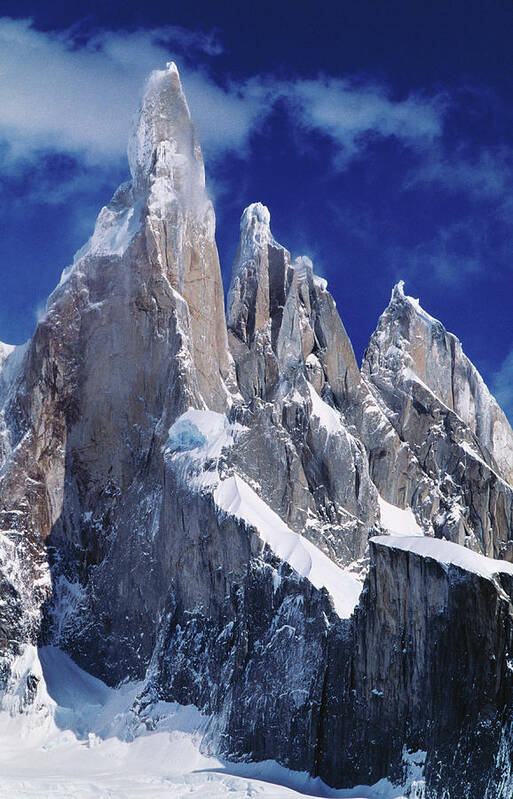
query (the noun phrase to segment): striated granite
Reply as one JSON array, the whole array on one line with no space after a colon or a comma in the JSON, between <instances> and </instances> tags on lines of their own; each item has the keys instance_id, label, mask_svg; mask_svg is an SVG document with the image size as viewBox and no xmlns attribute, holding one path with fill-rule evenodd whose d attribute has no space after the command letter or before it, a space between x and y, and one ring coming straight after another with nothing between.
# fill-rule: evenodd
<instances>
[{"instance_id":1,"label":"striated granite","mask_svg":"<svg viewBox=\"0 0 513 799\"><path fill-rule=\"evenodd\" d=\"M360 377L352 347L324 280L315 276L311 261L304 256L291 263L289 252L275 241L270 231L270 213L264 205L257 203L248 207L242 215L239 250L234 264L227 308L229 342L235 365L238 384L245 402L238 406L239 417L251 428L249 450L241 443L234 454L236 468L260 485L262 495L289 525L308 536L342 564L357 560L365 554L367 539L378 516L376 491L370 478L365 450L340 411L358 391Z\"/></svg>"},{"instance_id":2,"label":"striated granite","mask_svg":"<svg viewBox=\"0 0 513 799\"><path fill-rule=\"evenodd\" d=\"M412 375L426 386L444 406L453 411L471 431L479 443L484 460L509 483L513 484L513 468L511 454L513 447L513 431L500 407L490 393L477 370L463 352L460 341L439 322L422 309L418 301L404 294L403 282L399 282L393 291L390 304L380 319L377 328L370 341L364 360L364 372L374 380L390 381L396 378L404 380Z\"/></svg>"},{"instance_id":3,"label":"striated granite","mask_svg":"<svg viewBox=\"0 0 513 799\"><path fill-rule=\"evenodd\" d=\"M356 388L360 380L353 349L324 280L314 275L311 261L303 256L291 263L290 253L275 241L270 231L270 213L260 202L247 207L242 216L239 248L233 269L228 298L227 318L230 346L236 362L238 382L244 397L272 398L277 391L283 392L283 384L291 383L299 365L304 365L310 380L321 396L325 388L339 402Z\"/></svg>"},{"instance_id":4,"label":"striated granite","mask_svg":"<svg viewBox=\"0 0 513 799\"><path fill-rule=\"evenodd\" d=\"M481 556L466 560L459 555L460 546L434 540L425 548L407 539L381 538L371 540L372 565L362 604L356 615L356 643L352 666L358 699L355 708L362 734L353 738L358 770L362 768L363 741L371 740L383 759L377 771L370 752L368 778L372 781L390 764L399 770L404 751L425 751L426 797L511 796L511 781L502 794L497 788L506 772L511 770L510 755L501 764L497 756L510 723L513 679L510 663L513 641L513 569L509 563L491 562Z\"/></svg>"},{"instance_id":5,"label":"striated granite","mask_svg":"<svg viewBox=\"0 0 513 799\"><path fill-rule=\"evenodd\" d=\"M511 556L510 538L513 527L513 490L510 483L513 446L513 431L476 370L463 353L459 341L420 307L417 301L405 295L401 283L393 291L390 304L381 317L364 356L362 370L365 382L401 440L407 442L424 473L424 489L419 496L419 480L409 481L406 487L406 503L417 509L425 524L428 520L434 534L477 549L490 556ZM389 499L399 505L404 488L398 486ZM373 474L378 489L383 492L380 475Z\"/></svg>"},{"instance_id":6,"label":"striated granite","mask_svg":"<svg viewBox=\"0 0 513 799\"><path fill-rule=\"evenodd\" d=\"M440 552L426 555L409 549L405 539L378 538L371 540L371 565L360 606L351 620L338 619L324 597L264 550L260 555L254 552L240 583L225 597L221 614L196 612L183 614L173 605L157 646L140 712L155 698L181 698L214 713L205 746L232 758L276 759L292 768L308 771L336 788L375 782L385 775L398 784L408 785L409 768L414 761L424 768L423 796L428 798L511 797L511 709L513 678L510 665L513 645L513 574L510 564L497 564L496 574L451 563L442 543ZM417 796L413 779L409 795Z\"/></svg>"},{"instance_id":7,"label":"striated granite","mask_svg":"<svg viewBox=\"0 0 513 799\"><path fill-rule=\"evenodd\" d=\"M47 310L26 350L22 373L5 401L6 436L11 453L0 476L2 542L16 552L17 568L3 573L10 589L24 606L23 618L31 619L30 641L37 641L42 604L54 593L53 605L69 604L70 625L76 615L92 630L91 658L100 644L98 627L93 628L85 608L101 606L102 625L123 627L121 608L133 604L132 595L112 596L103 589L99 598L89 584L96 567L116 543L117 522L123 525L124 514L136 517L142 513L138 502L129 510L124 492L141 490L155 453L171 421L189 406L227 410L232 400L227 384L233 388L233 368L227 348L222 285L214 237L214 214L205 192L202 159L175 66L151 76L129 152L133 181L118 188L110 205L101 211L92 236L49 299ZM28 637L6 625L10 642ZM38 588L22 599L27 586L33 584L35 568ZM59 640L67 641L67 631L59 631ZM51 571L46 560L49 546Z\"/></svg>"}]
</instances>

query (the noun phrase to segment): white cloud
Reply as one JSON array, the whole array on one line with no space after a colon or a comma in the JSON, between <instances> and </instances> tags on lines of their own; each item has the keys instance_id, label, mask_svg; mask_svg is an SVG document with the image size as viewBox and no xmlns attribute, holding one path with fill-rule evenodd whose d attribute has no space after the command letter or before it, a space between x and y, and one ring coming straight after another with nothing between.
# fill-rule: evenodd
<instances>
[{"instance_id":1,"label":"white cloud","mask_svg":"<svg viewBox=\"0 0 513 799\"><path fill-rule=\"evenodd\" d=\"M442 282L452 282L468 276L500 269L511 262L510 245L513 235L513 149L505 146L483 148L476 152L471 152L467 144L463 143L449 151L437 142L404 177L403 186L405 190L440 192L464 202L458 219L441 226L433 240L425 243L419 250L416 267L432 271Z\"/></svg>"},{"instance_id":2,"label":"white cloud","mask_svg":"<svg viewBox=\"0 0 513 799\"><path fill-rule=\"evenodd\" d=\"M170 27L131 32L121 31L102 31L82 42L69 33L46 33L36 30L30 21L1 18L0 27L0 138L5 166L16 169L37 158L45 151L73 154L89 166L124 159L130 127L148 74L171 59L178 61L186 95L205 151L213 157L228 150L244 151L249 135L264 112L269 90L256 81L222 87L212 80L204 67L191 67L186 53L200 50L209 57L221 52L214 36Z\"/></svg>"},{"instance_id":3,"label":"white cloud","mask_svg":"<svg viewBox=\"0 0 513 799\"><path fill-rule=\"evenodd\" d=\"M124 158L129 128L140 98L145 79L151 70L163 66L172 56L185 61L184 51L201 51L210 56L221 52L214 36L171 27L131 32L103 31L84 41L77 41L71 33L44 33L35 29L30 21L1 18L0 24L0 138L4 146L4 160L11 165L32 159L44 150L74 154L91 164ZM200 118L209 112L214 118L214 125L207 133L208 145L238 145L251 123L251 102L242 103L219 88L204 74L185 65L182 69L183 82L191 85L191 100L197 103ZM231 101L232 128L226 124L224 115L217 112L220 102L228 113Z\"/></svg>"},{"instance_id":4,"label":"white cloud","mask_svg":"<svg viewBox=\"0 0 513 799\"><path fill-rule=\"evenodd\" d=\"M461 147L455 153L445 154L437 148L433 148L428 157L416 169L411 171L405 182L405 188L415 188L428 184L436 184L451 193L463 192L466 196L480 200L503 199L507 194L511 194L511 188L513 184L513 151L505 147L483 149L475 156L468 154Z\"/></svg>"},{"instance_id":5,"label":"white cloud","mask_svg":"<svg viewBox=\"0 0 513 799\"><path fill-rule=\"evenodd\" d=\"M61 152L78 153L92 161L118 157L123 153L129 121L138 97L143 75L148 67L148 47L154 47L150 33L139 50L143 67L138 70L129 67L116 55L99 47L73 47L73 40L66 34L42 33L34 29L29 21L4 19L0 21L0 133L7 146L10 160L17 161L31 158L35 151L47 149Z\"/></svg>"},{"instance_id":6,"label":"white cloud","mask_svg":"<svg viewBox=\"0 0 513 799\"><path fill-rule=\"evenodd\" d=\"M386 261L393 270L396 279L414 280L421 276L429 275L442 285L453 286L487 271L492 272L496 267L497 260L507 260L504 242L493 240L489 218L480 218L475 215L451 221L437 227L435 234L413 245L407 246L395 243L384 249Z\"/></svg>"},{"instance_id":7,"label":"white cloud","mask_svg":"<svg viewBox=\"0 0 513 799\"><path fill-rule=\"evenodd\" d=\"M352 160L364 157L376 139L393 138L418 155L416 168L410 167L402 188L438 185L449 191L463 191L471 198L497 199L493 219L510 226L513 157L507 148L484 151L472 158L461 148L450 156L443 149L444 124L450 101L447 94L412 93L397 99L385 85L352 77L343 79L321 75L314 79L281 80L269 74L219 85L209 70L209 61L222 51L215 34L169 26L136 31L99 31L90 36L76 28L62 32L41 32L28 20L0 18L0 161L4 175L10 172L23 184L23 200L59 204L86 195L100 185L114 185L127 168L125 152L130 128L148 74L172 58L178 62L186 94L210 171L210 184L224 192L222 171L211 168L229 152L248 158L252 133L258 131L277 105L287 110L293 147L314 146L318 134L327 137L333 144L334 168L343 171ZM411 270L429 269L444 283L479 270L490 247L490 222L472 220L447 223L432 240L410 250L407 257ZM51 160L55 153L70 157L76 166L68 172L58 171L59 182L52 173Z\"/></svg>"},{"instance_id":8,"label":"white cloud","mask_svg":"<svg viewBox=\"0 0 513 799\"><path fill-rule=\"evenodd\" d=\"M137 106L145 78L152 69L161 67L172 57L178 61L185 90L204 149L212 157L230 150L244 154L251 133L271 111L277 101L284 101L292 114L294 123L307 129L321 131L332 139L340 153L339 166L361 153L369 136L394 136L409 146L420 146L440 134L443 111L440 99L411 96L399 101L392 100L384 87L359 84L322 77L316 80L278 81L269 76L221 86L211 78L205 67L192 66L187 55L203 53L203 60L219 53L221 48L214 35L172 27L133 31L102 31L88 38L75 32L40 32L29 21L2 17L0 24L0 134L10 164L33 158L40 151L49 150L74 154L93 164L124 157L130 123Z\"/></svg>"},{"instance_id":9,"label":"white cloud","mask_svg":"<svg viewBox=\"0 0 513 799\"><path fill-rule=\"evenodd\" d=\"M297 81L288 95L289 102L295 103L298 115L305 127L318 130L331 137L339 149L338 164L342 167L351 159L363 153L373 136L383 138L394 137L408 147L427 149L442 133L443 119L447 98L441 94L429 98L418 94L411 94L402 100L393 100L387 88L383 85L363 84L354 80L321 77L317 80Z\"/></svg>"}]
</instances>

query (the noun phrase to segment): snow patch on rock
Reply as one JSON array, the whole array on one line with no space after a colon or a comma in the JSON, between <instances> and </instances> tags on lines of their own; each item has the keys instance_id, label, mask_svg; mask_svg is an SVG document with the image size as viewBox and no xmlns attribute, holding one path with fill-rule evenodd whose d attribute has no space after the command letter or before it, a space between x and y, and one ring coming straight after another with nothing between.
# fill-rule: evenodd
<instances>
[{"instance_id":1,"label":"snow patch on rock","mask_svg":"<svg viewBox=\"0 0 513 799\"><path fill-rule=\"evenodd\" d=\"M381 525L393 535L400 536L423 536L424 532L418 523L411 508L402 509L386 501L380 496L378 496L381 520Z\"/></svg>"},{"instance_id":2,"label":"snow patch on rock","mask_svg":"<svg viewBox=\"0 0 513 799\"><path fill-rule=\"evenodd\" d=\"M243 212L240 223L240 249L237 261L238 267L235 273L239 274L247 264L253 260L265 244L273 244L277 245L272 235L270 228L270 213L267 207L260 202L256 202L249 205Z\"/></svg>"},{"instance_id":3,"label":"snow patch on rock","mask_svg":"<svg viewBox=\"0 0 513 799\"><path fill-rule=\"evenodd\" d=\"M326 429L329 434L334 435L343 432L341 420L338 412L324 401L319 395L313 386L308 382L308 388L312 405L312 415L319 421L320 425Z\"/></svg>"},{"instance_id":4,"label":"snow patch on rock","mask_svg":"<svg viewBox=\"0 0 513 799\"><path fill-rule=\"evenodd\" d=\"M325 588L332 598L336 613L342 618L350 618L358 602L363 585L354 575L340 568L326 555L301 535L292 531L281 519L256 493L242 478L235 474L221 482L214 492L214 498L219 508L228 514L240 519L256 529L260 538L268 545L279 558L286 562L302 577L306 578L318 589Z\"/></svg>"},{"instance_id":5,"label":"snow patch on rock","mask_svg":"<svg viewBox=\"0 0 513 799\"><path fill-rule=\"evenodd\" d=\"M238 435L246 429L238 423L231 423L226 415L208 410L189 409L175 421L168 431L168 437L163 449L165 459L174 470L189 487L198 490L214 488L220 480L218 466L223 450L232 447Z\"/></svg>"},{"instance_id":6,"label":"snow patch on rock","mask_svg":"<svg viewBox=\"0 0 513 799\"><path fill-rule=\"evenodd\" d=\"M255 529L260 537L278 557L288 563L301 577L305 577L317 588L326 588L333 600L335 610L341 618L349 618L358 602L363 584L355 575L341 569L326 555L301 535L292 531L240 476L235 474L223 479L219 472L219 461L224 450L233 446L238 435L246 429L242 425L231 423L225 415L211 411L190 409L177 419L169 429L164 451L166 460L189 486L195 489L212 491L215 503L220 510L241 520ZM335 411L316 395L323 415L327 417L331 429L336 433L340 428L340 422Z\"/></svg>"},{"instance_id":7,"label":"snow patch on rock","mask_svg":"<svg viewBox=\"0 0 513 799\"><path fill-rule=\"evenodd\" d=\"M140 219L141 205L137 204L124 209L116 210L107 205L102 209L96 222L95 229L92 236L83 248L77 252L74 261L75 263L86 255L95 256L120 256L125 252L133 238L140 229Z\"/></svg>"},{"instance_id":8,"label":"snow patch on rock","mask_svg":"<svg viewBox=\"0 0 513 799\"><path fill-rule=\"evenodd\" d=\"M224 448L232 447L236 436L244 429L241 425L231 423L226 415L208 410L189 409L175 421L168 431L168 438L164 447L164 453L171 454L178 452L190 452L189 457L199 463L203 463L206 459L219 458Z\"/></svg>"},{"instance_id":9,"label":"snow patch on rock","mask_svg":"<svg viewBox=\"0 0 513 799\"><path fill-rule=\"evenodd\" d=\"M513 564L506 561L492 559L460 545L443 539L437 539L432 537L392 536L377 536L370 539L374 543L391 548L411 552L423 557L434 559L444 566L454 566L476 574L487 579L491 579L497 574L501 573L513 575Z\"/></svg>"}]
</instances>

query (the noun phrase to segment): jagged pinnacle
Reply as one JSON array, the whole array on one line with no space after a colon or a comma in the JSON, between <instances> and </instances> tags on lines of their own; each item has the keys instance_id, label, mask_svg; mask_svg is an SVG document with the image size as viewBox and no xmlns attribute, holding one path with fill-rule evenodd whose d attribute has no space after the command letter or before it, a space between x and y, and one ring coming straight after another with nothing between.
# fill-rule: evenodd
<instances>
[{"instance_id":1,"label":"jagged pinnacle","mask_svg":"<svg viewBox=\"0 0 513 799\"><path fill-rule=\"evenodd\" d=\"M246 207L241 217L241 229L249 227L253 225L259 224L268 228L270 227L270 213L268 208L260 202L255 202Z\"/></svg>"},{"instance_id":2,"label":"jagged pinnacle","mask_svg":"<svg viewBox=\"0 0 513 799\"><path fill-rule=\"evenodd\" d=\"M391 297L391 303L395 299L403 299L405 296L404 291L404 287L405 283L404 280L399 280L395 285L392 290Z\"/></svg>"},{"instance_id":3,"label":"jagged pinnacle","mask_svg":"<svg viewBox=\"0 0 513 799\"><path fill-rule=\"evenodd\" d=\"M165 148L166 152L175 154L183 164L182 168L187 167L194 172L193 181L204 186L204 173L202 157L186 99L183 90L176 62L171 61L166 65L166 69L152 72L147 82L141 105L128 146L128 157L135 190L145 190L149 184L150 175L155 164L157 148L164 142L170 144Z\"/></svg>"},{"instance_id":4,"label":"jagged pinnacle","mask_svg":"<svg viewBox=\"0 0 513 799\"><path fill-rule=\"evenodd\" d=\"M261 246L274 241L270 228L270 213L268 208L260 202L256 202L249 205L244 211L241 217L240 228L240 251L241 261L243 261L245 256L250 257L256 248L260 248Z\"/></svg>"}]
</instances>

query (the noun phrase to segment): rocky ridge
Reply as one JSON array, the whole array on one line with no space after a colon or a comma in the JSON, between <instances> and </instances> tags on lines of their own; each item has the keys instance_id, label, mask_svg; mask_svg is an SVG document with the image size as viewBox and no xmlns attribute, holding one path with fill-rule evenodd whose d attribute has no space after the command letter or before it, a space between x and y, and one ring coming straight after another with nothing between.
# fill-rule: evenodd
<instances>
[{"instance_id":1,"label":"rocky ridge","mask_svg":"<svg viewBox=\"0 0 513 799\"><path fill-rule=\"evenodd\" d=\"M390 304L381 317L363 359L362 374L366 384L402 441L407 442L424 474L423 490L419 493L419 483L408 481L404 502L412 506L438 537L445 537L494 557L511 557L510 532L513 525L513 499L511 465L513 446L512 430L504 414L486 387L480 375L464 354L460 342L437 321L423 310L417 301L405 295L401 283L393 291ZM401 497L390 500L397 504Z\"/></svg>"},{"instance_id":2,"label":"rocky ridge","mask_svg":"<svg viewBox=\"0 0 513 799\"><path fill-rule=\"evenodd\" d=\"M122 185L99 215L93 235L48 301L47 311L27 347L1 351L0 689L12 696L16 662L27 644L51 643L65 649L80 665L112 686L130 678L146 680L133 712L149 724L148 708L160 699L191 703L212 715L204 745L231 758L273 759L339 787L388 777L401 783L411 753L420 752L425 798L512 797L509 731L511 727L512 589L510 563L485 557L509 557L513 525L513 431L455 338L397 286L372 338L360 372L333 299L307 257L295 259L271 235L269 211L258 202L244 210L225 319L213 208L206 194L202 157L175 65L151 75L129 150L132 183ZM19 707L34 704L40 673L24 675ZM391 503L398 534L415 529L416 538L384 538Z\"/></svg>"}]
</instances>

